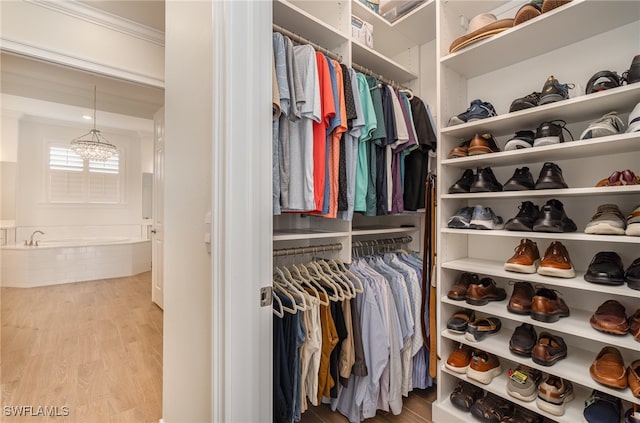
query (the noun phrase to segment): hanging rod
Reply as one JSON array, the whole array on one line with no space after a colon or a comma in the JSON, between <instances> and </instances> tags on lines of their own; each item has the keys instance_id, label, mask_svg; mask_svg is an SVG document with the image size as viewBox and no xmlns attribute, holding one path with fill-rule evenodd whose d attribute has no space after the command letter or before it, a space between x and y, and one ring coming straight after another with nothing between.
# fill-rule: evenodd
<instances>
[{"instance_id":1,"label":"hanging rod","mask_svg":"<svg viewBox=\"0 0 640 423\"><path fill-rule=\"evenodd\" d=\"M353 241L352 244L353 248L369 247L376 246L381 246L399 244L408 244L414 239L410 236L404 236L402 237L391 238L379 239L368 240L362 241Z\"/></svg>"},{"instance_id":2,"label":"hanging rod","mask_svg":"<svg viewBox=\"0 0 640 423\"><path fill-rule=\"evenodd\" d=\"M293 255L312 254L329 251L338 251L343 248L342 244L338 243L330 244L307 247L289 248L279 249L273 250L273 257Z\"/></svg>"},{"instance_id":3,"label":"hanging rod","mask_svg":"<svg viewBox=\"0 0 640 423\"><path fill-rule=\"evenodd\" d=\"M384 77L384 76L373 71L356 63L352 63L351 67L355 70L373 77L377 79L381 82L385 84L402 90L406 90L411 92L411 89L403 86L390 79Z\"/></svg>"},{"instance_id":4,"label":"hanging rod","mask_svg":"<svg viewBox=\"0 0 640 423\"><path fill-rule=\"evenodd\" d=\"M333 59L338 61L338 62L342 63L342 56L327 49L305 38L282 27L276 24L273 24L273 31L278 32L301 44L308 44L312 46L315 50L323 53Z\"/></svg>"}]
</instances>

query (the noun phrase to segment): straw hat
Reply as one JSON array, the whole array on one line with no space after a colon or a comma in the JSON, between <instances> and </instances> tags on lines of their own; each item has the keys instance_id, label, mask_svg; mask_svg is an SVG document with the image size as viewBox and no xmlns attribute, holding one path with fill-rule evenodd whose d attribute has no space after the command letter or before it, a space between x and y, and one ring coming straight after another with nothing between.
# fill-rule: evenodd
<instances>
[{"instance_id":1,"label":"straw hat","mask_svg":"<svg viewBox=\"0 0 640 423\"><path fill-rule=\"evenodd\" d=\"M497 20L495 15L488 13L484 13L476 16L470 20L468 29L466 34L456 39L451 45L449 50L451 54L473 43L482 39L501 32L509 28L513 27L514 19L505 19Z\"/></svg>"}]
</instances>

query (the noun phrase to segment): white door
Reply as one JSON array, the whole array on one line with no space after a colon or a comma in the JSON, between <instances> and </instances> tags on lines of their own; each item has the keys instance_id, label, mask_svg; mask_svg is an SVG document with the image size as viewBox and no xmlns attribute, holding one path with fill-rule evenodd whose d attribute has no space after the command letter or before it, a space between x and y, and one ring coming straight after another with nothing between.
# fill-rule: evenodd
<instances>
[{"instance_id":1,"label":"white door","mask_svg":"<svg viewBox=\"0 0 640 423\"><path fill-rule=\"evenodd\" d=\"M164 262L163 258L164 244L164 167L165 139L164 134L165 128L164 107L154 114L154 174L153 181L153 229L151 230L152 248L152 301L157 304L160 308L163 308L163 294Z\"/></svg>"}]
</instances>

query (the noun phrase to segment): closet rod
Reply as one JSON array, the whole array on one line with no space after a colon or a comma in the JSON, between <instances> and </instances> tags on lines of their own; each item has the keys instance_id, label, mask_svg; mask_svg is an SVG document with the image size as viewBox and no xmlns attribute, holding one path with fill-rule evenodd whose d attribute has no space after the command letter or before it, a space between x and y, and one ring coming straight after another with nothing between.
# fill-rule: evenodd
<instances>
[{"instance_id":1,"label":"closet rod","mask_svg":"<svg viewBox=\"0 0 640 423\"><path fill-rule=\"evenodd\" d=\"M410 89L399 84L392 80L385 78L384 76L373 71L356 63L352 63L351 67L358 72L363 73L376 78L381 82L387 85L403 90L411 91Z\"/></svg>"},{"instance_id":2,"label":"closet rod","mask_svg":"<svg viewBox=\"0 0 640 423\"><path fill-rule=\"evenodd\" d=\"M321 245L309 247L287 248L273 250L273 257L281 256L296 255L309 254L313 254L321 252L332 251L340 251L343 247L341 243L331 244Z\"/></svg>"},{"instance_id":3,"label":"closet rod","mask_svg":"<svg viewBox=\"0 0 640 423\"><path fill-rule=\"evenodd\" d=\"M308 44L312 46L315 50L320 52L341 63L342 63L342 56L327 49L305 38L282 27L276 24L272 24L273 31L278 32L301 44Z\"/></svg>"},{"instance_id":4,"label":"closet rod","mask_svg":"<svg viewBox=\"0 0 640 423\"><path fill-rule=\"evenodd\" d=\"M398 244L408 244L414 239L410 236L404 236L402 237L391 238L379 239L368 240L362 241L353 241L352 244L354 248L389 245Z\"/></svg>"}]
</instances>

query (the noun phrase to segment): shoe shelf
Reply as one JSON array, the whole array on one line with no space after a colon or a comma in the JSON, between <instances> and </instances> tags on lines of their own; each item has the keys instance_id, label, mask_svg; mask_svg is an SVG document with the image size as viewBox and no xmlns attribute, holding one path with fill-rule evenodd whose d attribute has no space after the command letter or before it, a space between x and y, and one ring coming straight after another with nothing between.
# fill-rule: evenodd
<instances>
[{"instance_id":1,"label":"shoe shelf","mask_svg":"<svg viewBox=\"0 0 640 423\"><path fill-rule=\"evenodd\" d=\"M542 239L596 242L620 243L625 244L640 244L640 237L621 235L599 235L587 234L579 232L569 233L555 233L533 232L498 230L485 230L465 229L443 228L440 233L457 234L462 234L476 236L493 236L519 238Z\"/></svg>"},{"instance_id":2,"label":"shoe shelf","mask_svg":"<svg viewBox=\"0 0 640 423\"><path fill-rule=\"evenodd\" d=\"M358 42L352 41L352 54L353 62L359 65L372 70L396 82L404 83L412 80L418 78L417 74L376 51Z\"/></svg>"},{"instance_id":3,"label":"shoe shelf","mask_svg":"<svg viewBox=\"0 0 640 423\"><path fill-rule=\"evenodd\" d=\"M466 78L482 75L557 49L622 26L640 19L640 5L634 1L610 1L574 0L565 5L470 46L460 51L442 57L440 63ZM470 14L465 18L469 19L474 16ZM449 43L454 40L443 40Z\"/></svg>"},{"instance_id":4,"label":"shoe shelf","mask_svg":"<svg viewBox=\"0 0 640 423\"><path fill-rule=\"evenodd\" d=\"M521 165L528 162L528 164L547 161L555 161L579 158L594 157L625 153L637 153L640 142L640 132L634 132L603 137L587 140L567 141L559 144L509 151L442 160L442 164L450 167L467 168L490 166Z\"/></svg>"},{"instance_id":5,"label":"shoe shelf","mask_svg":"<svg viewBox=\"0 0 640 423\"><path fill-rule=\"evenodd\" d=\"M612 295L636 298L640 298L640 290L635 290L630 288L626 285L612 286L589 283L583 279L584 271L576 271L576 277L572 278L560 278L545 276L537 274L526 274L506 271L503 267L504 262L491 261L482 259L465 258L442 263L441 268L476 273L489 276L529 282L534 284L539 284L586 291L599 292L605 294L607 298Z\"/></svg>"},{"instance_id":6,"label":"shoe shelf","mask_svg":"<svg viewBox=\"0 0 640 423\"><path fill-rule=\"evenodd\" d=\"M514 112L447 127L441 129L441 134L456 137L462 140L470 138L476 133L490 133L495 137L513 135L516 130L529 129L534 129L541 123L545 121L562 119L568 123L579 122L596 119L613 110L620 112L630 112L640 99L640 82L588 95L583 95L565 100Z\"/></svg>"},{"instance_id":7,"label":"shoe shelf","mask_svg":"<svg viewBox=\"0 0 640 423\"><path fill-rule=\"evenodd\" d=\"M440 198L447 199L491 199L514 198L549 197L589 197L601 195L638 195L640 192L640 185L625 185L627 186L605 187L587 187L559 189L512 191L474 193L450 194L442 194Z\"/></svg>"},{"instance_id":8,"label":"shoe shelf","mask_svg":"<svg viewBox=\"0 0 640 423\"><path fill-rule=\"evenodd\" d=\"M607 387L598 383L590 377L589 369L597 354L577 347L573 345L568 345L568 355L551 366L542 366L535 363L532 359L511 353L508 347L511 334L504 330L487 337L479 342L469 342L462 334L455 334L447 330L442 332L442 336L453 341L467 345L473 348L477 348L495 355L501 358L537 369L545 373L549 373L590 389L595 389L613 395L629 402L640 404L640 398L634 397L629 389L619 390ZM503 398L510 399L508 394ZM630 364L625 361L625 365Z\"/></svg>"},{"instance_id":9,"label":"shoe shelf","mask_svg":"<svg viewBox=\"0 0 640 423\"><path fill-rule=\"evenodd\" d=\"M610 345L627 349L631 351L638 351L640 348L640 342L634 340L633 336L629 334L619 336L603 333L592 328L589 321L594 312L574 308L570 306L570 316L561 318L556 323L548 323L535 320L529 316L510 313L507 309L508 300L491 302L483 306L477 306L466 303L466 301L454 301L445 296L440 299L444 303L463 308L474 310L489 315L522 323L529 323L539 328L543 328L552 331L581 337L588 333L590 339L605 344L601 346Z\"/></svg>"},{"instance_id":10,"label":"shoe shelf","mask_svg":"<svg viewBox=\"0 0 640 423\"><path fill-rule=\"evenodd\" d=\"M501 374L493 379L489 384L485 385L473 379L467 377L466 374L457 373L447 368L442 364L441 371L457 378L470 383L492 393L509 400L509 401L560 423L572 423L581 422L582 416L583 404L590 394L588 390L578 386L574 386L574 399L565 404L565 413L561 416L557 416L544 411L538 408L535 401L528 402L517 399L508 394L506 387L509 379L508 374L508 369L512 366L505 366L506 363L500 362L503 370ZM459 412L462 418L471 416L471 414L458 409L451 405L455 410Z\"/></svg>"}]
</instances>

